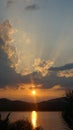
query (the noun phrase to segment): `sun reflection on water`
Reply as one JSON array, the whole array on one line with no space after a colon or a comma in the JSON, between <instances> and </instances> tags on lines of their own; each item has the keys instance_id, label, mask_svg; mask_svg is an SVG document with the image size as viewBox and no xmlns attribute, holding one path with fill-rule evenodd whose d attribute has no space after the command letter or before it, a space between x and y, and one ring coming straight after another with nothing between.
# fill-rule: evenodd
<instances>
[{"instance_id":1,"label":"sun reflection on water","mask_svg":"<svg viewBox=\"0 0 73 130\"><path fill-rule=\"evenodd\" d=\"M33 128L37 127L37 112L36 111L32 111L31 116L31 120L33 127Z\"/></svg>"}]
</instances>

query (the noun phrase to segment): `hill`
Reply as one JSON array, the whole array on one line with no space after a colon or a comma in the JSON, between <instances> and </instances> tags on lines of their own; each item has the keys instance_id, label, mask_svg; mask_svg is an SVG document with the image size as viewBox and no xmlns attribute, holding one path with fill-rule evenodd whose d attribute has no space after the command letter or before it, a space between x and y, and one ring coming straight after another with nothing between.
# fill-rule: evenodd
<instances>
[{"instance_id":1,"label":"hill","mask_svg":"<svg viewBox=\"0 0 73 130\"><path fill-rule=\"evenodd\" d=\"M59 98L46 101L45 101L38 103L30 103L22 101L12 100L6 99L4 98L0 99L0 111L30 111L34 110L41 111L59 111L63 110L66 103L65 102L65 97L61 98Z\"/></svg>"}]
</instances>

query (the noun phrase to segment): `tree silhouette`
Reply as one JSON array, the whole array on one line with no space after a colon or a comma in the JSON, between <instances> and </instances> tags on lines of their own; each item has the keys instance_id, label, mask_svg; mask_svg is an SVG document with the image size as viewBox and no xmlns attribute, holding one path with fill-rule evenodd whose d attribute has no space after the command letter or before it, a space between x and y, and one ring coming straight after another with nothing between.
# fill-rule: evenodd
<instances>
[{"instance_id":1,"label":"tree silhouette","mask_svg":"<svg viewBox=\"0 0 73 130\"><path fill-rule=\"evenodd\" d=\"M67 90L66 92L65 103L65 107L63 113L62 111L62 116L64 120L68 126L69 128L73 130L73 90Z\"/></svg>"}]
</instances>

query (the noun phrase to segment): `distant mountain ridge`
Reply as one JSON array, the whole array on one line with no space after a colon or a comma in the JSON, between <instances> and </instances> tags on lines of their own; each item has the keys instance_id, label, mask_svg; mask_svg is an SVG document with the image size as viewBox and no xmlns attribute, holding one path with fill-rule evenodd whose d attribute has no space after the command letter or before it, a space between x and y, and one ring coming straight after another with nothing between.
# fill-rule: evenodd
<instances>
[{"instance_id":1,"label":"distant mountain ridge","mask_svg":"<svg viewBox=\"0 0 73 130\"><path fill-rule=\"evenodd\" d=\"M41 111L59 111L63 110L66 103L65 102L65 97L61 97L63 98L52 99L47 101L45 101L38 103L33 103L21 101L15 100L11 100L4 98L0 99L0 111L34 111L32 110Z\"/></svg>"}]
</instances>

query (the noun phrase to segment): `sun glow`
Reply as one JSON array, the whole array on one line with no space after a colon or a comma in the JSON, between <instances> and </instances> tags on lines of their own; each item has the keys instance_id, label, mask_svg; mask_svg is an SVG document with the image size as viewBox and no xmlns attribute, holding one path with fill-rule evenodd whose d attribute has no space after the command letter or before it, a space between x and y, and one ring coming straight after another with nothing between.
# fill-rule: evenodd
<instances>
[{"instance_id":1,"label":"sun glow","mask_svg":"<svg viewBox=\"0 0 73 130\"><path fill-rule=\"evenodd\" d=\"M34 90L32 90L32 95L36 95L36 91Z\"/></svg>"}]
</instances>

